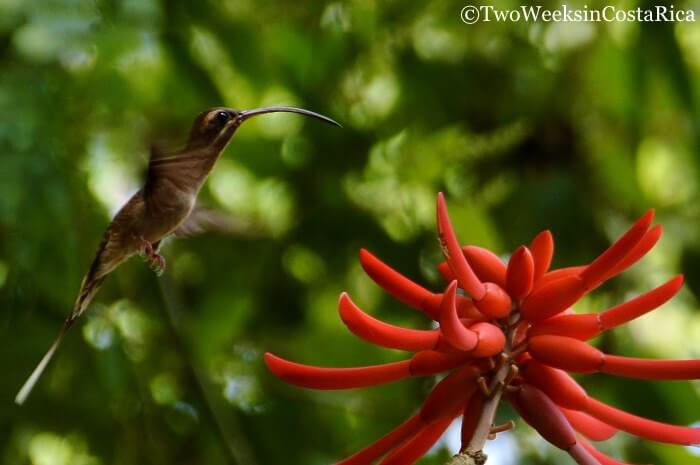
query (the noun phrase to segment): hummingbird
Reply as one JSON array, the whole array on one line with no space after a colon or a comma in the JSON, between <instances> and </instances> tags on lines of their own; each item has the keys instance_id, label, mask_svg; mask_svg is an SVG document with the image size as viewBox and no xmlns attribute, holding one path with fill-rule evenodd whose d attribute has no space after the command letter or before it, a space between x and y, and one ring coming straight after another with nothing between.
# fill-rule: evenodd
<instances>
[{"instance_id":1,"label":"hummingbird","mask_svg":"<svg viewBox=\"0 0 700 465\"><path fill-rule=\"evenodd\" d=\"M63 324L57 337L18 393L14 401L19 405L23 404L75 321L83 314L107 276L126 260L135 255L141 255L159 276L164 270L166 265L165 259L158 253L162 239L181 230L191 229L187 226L188 217L194 219L193 211L198 194L211 170L236 131L243 122L254 116L277 112L295 113L314 118L341 127L339 123L325 116L308 110L286 106L273 106L241 111L223 107L216 107L200 113L193 122L186 145L181 151L167 154L151 148L145 183L124 205L116 214L107 228L93 260L83 280L73 308Z\"/></svg>"}]
</instances>

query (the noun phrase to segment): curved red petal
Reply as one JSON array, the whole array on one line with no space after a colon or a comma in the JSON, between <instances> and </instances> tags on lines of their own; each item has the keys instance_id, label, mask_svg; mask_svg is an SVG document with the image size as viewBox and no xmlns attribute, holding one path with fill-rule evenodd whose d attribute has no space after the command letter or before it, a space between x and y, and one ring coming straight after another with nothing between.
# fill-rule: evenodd
<instances>
[{"instance_id":1,"label":"curved red petal","mask_svg":"<svg viewBox=\"0 0 700 465\"><path fill-rule=\"evenodd\" d=\"M700 379L700 360L695 359L683 360L667 360L649 359L626 357L604 354L603 363L599 371L614 375L641 379L660 380L687 380Z\"/></svg>"},{"instance_id":2,"label":"curved red petal","mask_svg":"<svg viewBox=\"0 0 700 465\"><path fill-rule=\"evenodd\" d=\"M450 282L456 279L455 275L454 274L450 268L448 263L446 261L442 262L437 265L437 269L438 271L447 282Z\"/></svg>"},{"instance_id":3,"label":"curved red petal","mask_svg":"<svg viewBox=\"0 0 700 465\"><path fill-rule=\"evenodd\" d=\"M447 261L462 287L475 299L479 300L484 296L485 290L483 284L477 277L464 256L449 218L446 205L443 194L439 192L437 202L437 217L438 233L443 252Z\"/></svg>"},{"instance_id":4,"label":"curved red petal","mask_svg":"<svg viewBox=\"0 0 700 465\"><path fill-rule=\"evenodd\" d=\"M479 279L483 282L491 282L496 284L505 289L506 279L506 266L498 255L485 248L471 245L463 248L463 252L468 262Z\"/></svg>"},{"instance_id":5,"label":"curved red petal","mask_svg":"<svg viewBox=\"0 0 700 465\"><path fill-rule=\"evenodd\" d=\"M380 465L412 465L425 454L442 435L447 429L456 415L456 414L437 421L431 424L426 426L419 432L399 446L388 456L382 461Z\"/></svg>"},{"instance_id":6,"label":"curved red petal","mask_svg":"<svg viewBox=\"0 0 700 465\"><path fill-rule=\"evenodd\" d=\"M498 256L489 250L478 246L469 245L462 248L462 251L472 269L481 282L493 282L501 287L505 287L506 279L506 266ZM456 278L449 266L448 262L443 262L438 265L438 270L447 281L452 281Z\"/></svg>"},{"instance_id":7,"label":"curved red petal","mask_svg":"<svg viewBox=\"0 0 700 465\"><path fill-rule=\"evenodd\" d=\"M469 351L476 347L478 340L477 334L464 326L458 315L456 305L457 280L452 282L444 293L440 316L440 332L449 343L454 347L463 351Z\"/></svg>"},{"instance_id":8,"label":"curved red petal","mask_svg":"<svg viewBox=\"0 0 700 465\"><path fill-rule=\"evenodd\" d=\"M477 387L475 379L479 372L477 368L468 366L454 372L441 380L433 389L422 405L420 412L421 417L425 423L430 423L446 416L452 416L457 409L462 409Z\"/></svg>"},{"instance_id":9,"label":"curved red petal","mask_svg":"<svg viewBox=\"0 0 700 465\"><path fill-rule=\"evenodd\" d=\"M460 451L464 451L468 446L476 430L478 424L481 417L483 405L484 397L480 392L475 392L469 399L464 408L461 429L461 446Z\"/></svg>"},{"instance_id":10,"label":"curved red petal","mask_svg":"<svg viewBox=\"0 0 700 465\"><path fill-rule=\"evenodd\" d=\"M559 336L549 335L542 335L531 338L528 344L528 351L534 359L545 364L568 371L583 373L593 373L599 371L603 363L604 354L595 348L577 339Z\"/></svg>"},{"instance_id":11,"label":"curved red petal","mask_svg":"<svg viewBox=\"0 0 700 465\"><path fill-rule=\"evenodd\" d=\"M423 311L429 314L431 318L435 319L435 315L431 315L424 307L423 303L434 294L416 283L415 283L387 265L365 249L361 249L359 255L360 261L363 268L368 275L373 280L388 293L401 302L409 306Z\"/></svg>"},{"instance_id":12,"label":"curved red petal","mask_svg":"<svg viewBox=\"0 0 700 465\"><path fill-rule=\"evenodd\" d=\"M647 313L655 309L665 303L677 294L683 283L683 276L680 275L673 278L664 284L629 301L611 308L603 312L599 316L603 330L607 330L626 323Z\"/></svg>"},{"instance_id":13,"label":"curved red petal","mask_svg":"<svg viewBox=\"0 0 700 465\"><path fill-rule=\"evenodd\" d=\"M329 368L306 365L286 360L267 352L264 356L265 362L271 372L281 379L291 384L308 388L328 390L344 389L373 386L400 380L411 376L410 367L411 359L397 362L373 366L346 368Z\"/></svg>"},{"instance_id":14,"label":"curved red petal","mask_svg":"<svg viewBox=\"0 0 700 465\"><path fill-rule=\"evenodd\" d=\"M654 210L649 210L646 214L641 217L634 225L605 251L589 265L583 270L580 276L584 282L587 289L591 289L604 280L615 267L620 262L634 249L644 236L649 228L654 216Z\"/></svg>"},{"instance_id":15,"label":"curved red petal","mask_svg":"<svg viewBox=\"0 0 700 465\"><path fill-rule=\"evenodd\" d=\"M354 454L336 463L335 465L369 465L377 459L390 451L409 437L413 436L422 429L425 425L418 414L416 414L377 441Z\"/></svg>"},{"instance_id":16,"label":"curved red petal","mask_svg":"<svg viewBox=\"0 0 700 465\"><path fill-rule=\"evenodd\" d=\"M421 351L414 355L410 360L410 370L411 376L428 376L451 370L470 362L474 357L469 353L457 352L459 353L444 353L436 351Z\"/></svg>"},{"instance_id":17,"label":"curved red petal","mask_svg":"<svg viewBox=\"0 0 700 465\"><path fill-rule=\"evenodd\" d=\"M519 388L509 399L522 418L536 430L546 440L560 449L569 450L576 442L575 432L564 415L554 402L541 390L529 384L523 384Z\"/></svg>"},{"instance_id":18,"label":"curved red petal","mask_svg":"<svg viewBox=\"0 0 700 465\"><path fill-rule=\"evenodd\" d=\"M456 296L458 314L460 318L464 318L476 321L483 321L488 318L482 313L479 310L474 303L472 299L459 295Z\"/></svg>"},{"instance_id":19,"label":"curved red petal","mask_svg":"<svg viewBox=\"0 0 700 465\"><path fill-rule=\"evenodd\" d=\"M535 360L532 360L522 365L521 372L525 379L531 384L539 388L553 400L557 405L571 409L578 410L586 409L588 398L586 391L569 375L562 370L545 365Z\"/></svg>"},{"instance_id":20,"label":"curved red petal","mask_svg":"<svg viewBox=\"0 0 700 465\"><path fill-rule=\"evenodd\" d=\"M457 310L460 317L478 321L482 321L487 318L480 312L471 299L462 295L457 295L456 300ZM437 293L432 295L423 302L422 309L435 321L439 320L443 298L443 293Z\"/></svg>"},{"instance_id":21,"label":"curved red petal","mask_svg":"<svg viewBox=\"0 0 700 465\"><path fill-rule=\"evenodd\" d=\"M533 336L549 334L563 336L583 340L587 340L600 334L602 330L599 314L560 314L546 320L535 323L529 330L529 336Z\"/></svg>"},{"instance_id":22,"label":"curved red petal","mask_svg":"<svg viewBox=\"0 0 700 465\"><path fill-rule=\"evenodd\" d=\"M621 261L610 270L602 280L605 281L623 272L634 264L651 250L656 244L660 238L663 231L662 225L657 225L646 232L642 239L637 244Z\"/></svg>"},{"instance_id":23,"label":"curved red petal","mask_svg":"<svg viewBox=\"0 0 700 465\"><path fill-rule=\"evenodd\" d=\"M599 461L601 465L632 465L625 462L620 461L608 456L605 454L599 451L587 441L584 439L579 439L579 443L583 447L594 457Z\"/></svg>"},{"instance_id":24,"label":"curved red petal","mask_svg":"<svg viewBox=\"0 0 700 465\"><path fill-rule=\"evenodd\" d=\"M613 437L619 430L581 411L562 408L562 411L576 431L592 441L605 441Z\"/></svg>"},{"instance_id":25,"label":"curved red petal","mask_svg":"<svg viewBox=\"0 0 700 465\"><path fill-rule=\"evenodd\" d=\"M577 276L568 276L552 281L545 285L534 289L530 295L526 297L521 306L521 312L524 318L530 321L539 321L544 320L564 311L578 301L585 293L585 289L583 281Z\"/></svg>"},{"instance_id":26,"label":"curved red petal","mask_svg":"<svg viewBox=\"0 0 700 465\"><path fill-rule=\"evenodd\" d=\"M550 271L544 274L541 278L536 281L533 291L545 286L552 282L560 279L565 277L578 276L587 266L573 266L558 269Z\"/></svg>"},{"instance_id":27,"label":"curved red petal","mask_svg":"<svg viewBox=\"0 0 700 465\"><path fill-rule=\"evenodd\" d=\"M589 400L586 412L596 418L610 425L628 433L650 440L673 444L690 445L700 445L700 429L667 424L640 417L634 415L615 408L597 400L589 397Z\"/></svg>"},{"instance_id":28,"label":"curved red petal","mask_svg":"<svg viewBox=\"0 0 700 465\"><path fill-rule=\"evenodd\" d=\"M342 293L339 300L339 312L342 320L354 335L374 344L389 348L411 351L431 350L437 347L440 337L439 330L419 330L403 328L380 321L367 314L354 304L347 293Z\"/></svg>"},{"instance_id":29,"label":"curved red petal","mask_svg":"<svg viewBox=\"0 0 700 465\"><path fill-rule=\"evenodd\" d=\"M554 253L554 243L552 234L548 229L538 234L532 241L529 248L532 254L534 265L534 280L536 281L542 277L548 270Z\"/></svg>"},{"instance_id":30,"label":"curved red petal","mask_svg":"<svg viewBox=\"0 0 700 465\"><path fill-rule=\"evenodd\" d=\"M577 442L567 451L571 457L575 460L578 465L602 465L590 452L579 443Z\"/></svg>"},{"instance_id":31,"label":"curved red petal","mask_svg":"<svg viewBox=\"0 0 700 465\"><path fill-rule=\"evenodd\" d=\"M506 283L505 289L513 300L519 300L527 296L531 291L533 286L535 274L535 265L533 257L529 249L524 246L520 246L512 255L507 266Z\"/></svg>"}]
</instances>

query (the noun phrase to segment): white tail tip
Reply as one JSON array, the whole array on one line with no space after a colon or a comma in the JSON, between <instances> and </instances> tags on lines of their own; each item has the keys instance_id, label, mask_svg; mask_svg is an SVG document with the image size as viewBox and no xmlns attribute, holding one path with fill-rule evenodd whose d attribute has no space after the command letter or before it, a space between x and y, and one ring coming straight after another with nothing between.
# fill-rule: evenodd
<instances>
[{"instance_id":1,"label":"white tail tip","mask_svg":"<svg viewBox=\"0 0 700 465\"><path fill-rule=\"evenodd\" d=\"M64 326L55 341L36 367L15 397L15 403L21 405L24 403L56 351L64 336L67 328Z\"/></svg>"}]
</instances>

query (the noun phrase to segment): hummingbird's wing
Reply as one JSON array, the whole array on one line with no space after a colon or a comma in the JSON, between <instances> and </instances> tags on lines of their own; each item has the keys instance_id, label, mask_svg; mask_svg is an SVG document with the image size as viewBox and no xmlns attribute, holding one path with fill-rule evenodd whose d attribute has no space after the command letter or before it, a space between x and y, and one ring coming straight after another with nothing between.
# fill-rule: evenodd
<instances>
[{"instance_id":1,"label":"hummingbird's wing","mask_svg":"<svg viewBox=\"0 0 700 465\"><path fill-rule=\"evenodd\" d=\"M179 238L196 236L208 231L215 231L227 234L244 237L258 237L262 235L263 229L260 225L250 220L232 215L228 213L209 209L196 205L185 221L172 233Z\"/></svg>"},{"instance_id":2,"label":"hummingbird's wing","mask_svg":"<svg viewBox=\"0 0 700 465\"><path fill-rule=\"evenodd\" d=\"M148 192L153 189L160 180L165 179L183 183L199 177L205 177L211 166L211 158L206 156L201 150L195 149L189 149L172 152L166 152L160 149L155 146L151 146L145 185L145 191Z\"/></svg>"}]
</instances>

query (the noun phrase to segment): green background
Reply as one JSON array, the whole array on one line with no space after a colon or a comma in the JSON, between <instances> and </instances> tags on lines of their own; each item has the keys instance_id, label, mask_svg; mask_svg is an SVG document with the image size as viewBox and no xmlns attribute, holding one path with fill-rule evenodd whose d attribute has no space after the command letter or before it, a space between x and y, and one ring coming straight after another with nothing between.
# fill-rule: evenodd
<instances>
[{"instance_id":1,"label":"green background","mask_svg":"<svg viewBox=\"0 0 700 465\"><path fill-rule=\"evenodd\" d=\"M0 367L0 462L16 465L181 464L330 464L373 441L411 414L433 383L422 378L366 390L316 392L285 385L265 371L261 356L267 349L292 359L320 365L353 366L400 360L406 354L377 348L354 338L337 317L337 297L344 289L368 312L390 322L417 328L429 327L424 317L389 298L361 272L356 251L364 246L410 277L434 290L443 286L433 267L440 260L433 219L436 192L445 191L461 241L491 248L504 257L546 227L555 234L557 267L588 262L650 206L666 232L654 251L637 266L582 301L578 310L601 310L659 284L682 271L688 282L681 294L662 309L598 340L606 352L635 356L685 358L700 356L700 204L700 23L462 23L460 2L227 0L180 2L149 0L0 0ZM242 126L201 192L202 203L231 219L228 228L165 244L168 272L159 280L139 259L132 259L111 276L81 323L76 326L24 408L12 404L15 393L59 330L111 215L140 184L151 142L179 148L196 113L214 105L251 108L271 104L297 105L327 114L344 124L343 130L293 115L263 116ZM683 425L700 419L697 383L631 381L600 375L581 380L591 394L638 414ZM691 464L700 460L683 447L661 445L619 434L604 450L636 463ZM520 423L505 446L509 460L492 465L574 463ZM450 453L442 446L420 463L443 464ZM652 2L621 1L623 8L652 6ZM676 8L699 8L700 2L677 2ZM518 8L518 2L501 1L499 8Z\"/></svg>"}]
</instances>

